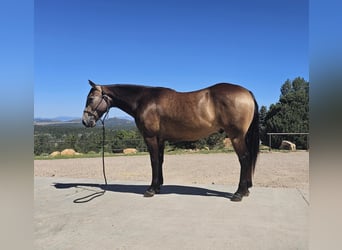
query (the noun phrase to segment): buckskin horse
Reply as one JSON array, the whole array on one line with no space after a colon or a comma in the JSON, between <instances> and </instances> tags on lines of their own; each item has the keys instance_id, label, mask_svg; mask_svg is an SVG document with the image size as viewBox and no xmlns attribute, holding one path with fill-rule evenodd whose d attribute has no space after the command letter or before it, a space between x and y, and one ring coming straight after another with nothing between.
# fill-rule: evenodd
<instances>
[{"instance_id":1,"label":"buckskin horse","mask_svg":"<svg viewBox=\"0 0 342 250\"><path fill-rule=\"evenodd\" d=\"M164 147L165 141L177 142L182 141L194 141L208 136L219 131L225 132L231 141L240 163L240 178L238 188L231 198L232 201L241 201L244 196L249 196L249 189L252 185L252 179L259 151L259 116L258 105L251 91L237 85L225 83L221 83L197 91L182 93L169 88L121 84L105 85L98 85L89 80L89 83L92 87L87 97L86 105L81 122L87 127L94 127L103 114L107 112L111 107L117 107L132 116L135 120L136 125L143 137L149 151L152 168L152 182L144 194L145 197L150 197L160 193L160 189L163 182L163 175L162 166L164 158Z\"/></svg>"}]
</instances>

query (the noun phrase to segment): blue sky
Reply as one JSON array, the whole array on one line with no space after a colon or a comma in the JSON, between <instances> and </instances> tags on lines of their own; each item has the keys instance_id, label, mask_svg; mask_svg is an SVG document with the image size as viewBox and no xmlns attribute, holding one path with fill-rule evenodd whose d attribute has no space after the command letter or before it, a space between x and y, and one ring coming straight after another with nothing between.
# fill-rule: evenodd
<instances>
[{"instance_id":1,"label":"blue sky","mask_svg":"<svg viewBox=\"0 0 342 250\"><path fill-rule=\"evenodd\" d=\"M50 118L60 116L81 117L89 90L88 79L101 84L124 83L171 87L179 91L189 91L203 88L218 82L229 82L239 84L249 89L254 93L259 104L267 106L278 101L281 86L286 80L300 76L309 81L308 1L296 0L267 1L263 0L254 1L206 0L166 0L162 1L152 0L141 1L137 0L95 0L35 0L34 37L34 116ZM125 114L117 109L112 109L109 116L121 116Z\"/></svg>"}]
</instances>

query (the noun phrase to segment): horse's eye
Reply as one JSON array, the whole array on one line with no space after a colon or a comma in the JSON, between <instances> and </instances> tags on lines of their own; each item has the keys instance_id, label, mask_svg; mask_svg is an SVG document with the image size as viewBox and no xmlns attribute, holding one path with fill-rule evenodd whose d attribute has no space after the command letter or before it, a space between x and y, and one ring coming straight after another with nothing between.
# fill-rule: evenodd
<instances>
[{"instance_id":1,"label":"horse's eye","mask_svg":"<svg viewBox=\"0 0 342 250\"><path fill-rule=\"evenodd\" d=\"M90 97L88 98L87 99L87 105L91 105L89 104L93 103L94 98Z\"/></svg>"}]
</instances>

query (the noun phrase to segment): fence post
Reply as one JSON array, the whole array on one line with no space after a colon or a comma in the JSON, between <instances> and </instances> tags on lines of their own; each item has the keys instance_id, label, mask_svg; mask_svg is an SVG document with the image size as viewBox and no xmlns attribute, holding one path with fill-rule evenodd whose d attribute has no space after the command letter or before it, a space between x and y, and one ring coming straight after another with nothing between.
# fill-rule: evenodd
<instances>
[{"instance_id":1,"label":"fence post","mask_svg":"<svg viewBox=\"0 0 342 250\"><path fill-rule=\"evenodd\" d=\"M271 134L268 134L269 138L269 151L271 151Z\"/></svg>"}]
</instances>

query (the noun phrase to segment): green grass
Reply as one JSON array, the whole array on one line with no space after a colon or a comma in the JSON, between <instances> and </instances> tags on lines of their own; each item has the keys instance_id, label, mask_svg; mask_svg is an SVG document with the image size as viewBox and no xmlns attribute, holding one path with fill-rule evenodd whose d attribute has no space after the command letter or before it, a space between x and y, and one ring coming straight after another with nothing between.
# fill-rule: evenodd
<instances>
[{"instance_id":1,"label":"green grass","mask_svg":"<svg viewBox=\"0 0 342 250\"><path fill-rule=\"evenodd\" d=\"M165 152L166 155L170 155L189 154L204 154L219 153L223 153L234 152L234 150L232 149L228 149L206 150L193 150L175 149L177 150L166 149ZM84 154L69 156L65 156L59 155L54 157L48 156L50 155L35 156L34 159L37 160L49 160L64 159L85 158L93 158L102 157L102 153L87 153L89 154ZM122 153L109 153L105 152L105 157L116 157L121 156L132 157L142 155L147 155L150 153L146 152L139 152L135 154L126 154L126 155Z\"/></svg>"},{"instance_id":2,"label":"green grass","mask_svg":"<svg viewBox=\"0 0 342 250\"><path fill-rule=\"evenodd\" d=\"M233 153L235 152L233 148L216 149L208 150L204 149L198 150L194 150L176 149L166 148L165 151L165 155L169 155L192 154L203 154L226 153ZM64 156L60 155L58 156L52 157L48 155L36 156L33 158L36 160L50 160L63 159L86 158L95 158L102 157L102 153L97 153L94 152L90 153L70 156ZM131 157L144 155L148 155L150 153L146 152L139 152L135 154L126 154L126 155L122 153L111 153L105 152L105 157L116 157L120 156ZM261 145L260 147L260 151L261 153L265 153L270 152L269 147ZM286 150L272 149L271 152L279 152L288 153L292 151ZM300 151L302 150L298 150L296 151Z\"/></svg>"},{"instance_id":3,"label":"green grass","mask_svg":"<svg viewBox=\"0 0 342 250\"><path fill-rule=\"evenodd\" d=\"M49 160L64 159L68 159L87 158L95 158L102 157L102 153L87 153L89 154L84 154L68 156L64 155L65 156L60 155L52 157L47 155L41 156L35 156L34 159L37 160ZM143 155L148 155L148 153L146 152L139 152L135 154L128 154L126 155L122 153L109 153L105 152L105 157L110 157L125 156L130 157L128 156Z\"/></svg>"}]
</instances>

